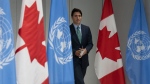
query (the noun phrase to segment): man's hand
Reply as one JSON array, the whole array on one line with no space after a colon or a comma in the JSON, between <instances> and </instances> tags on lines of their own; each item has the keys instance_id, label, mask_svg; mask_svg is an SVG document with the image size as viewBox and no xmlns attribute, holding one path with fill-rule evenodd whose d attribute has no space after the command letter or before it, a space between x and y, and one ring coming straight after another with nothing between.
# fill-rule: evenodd
<instances>
[{"instance_id":1,"label":"man's hand","mask_svg":"<svg viewBox=\"0 0 150 84\"><path fill-rule=\"evenodd\" d=\"M79 49L81 50L80 57L81 55L81 57L85 55L86 53L87 55L87 51L86 48Z\"/></svg>"},{"instance_id":2,"label":"man's hand","mask_svg":"<svg viewBox=\"0 0 150 84\"><path fill-rule=\"evenodd\" d=\"M87 52L86 48L78 48L80 49L76 51L75 54L77 56L80 58L84 55L88 53Z\"/></svg>"},{"instance_id":3,"label":"man's hand","mask_svg":"<svg viewBox=\"0 0 150 84\"><path fill-rule=\"evenodd\" d=\"M76 56L80 57L81 50L77 50L75 53Z\"/></svg>"}]
</instances>

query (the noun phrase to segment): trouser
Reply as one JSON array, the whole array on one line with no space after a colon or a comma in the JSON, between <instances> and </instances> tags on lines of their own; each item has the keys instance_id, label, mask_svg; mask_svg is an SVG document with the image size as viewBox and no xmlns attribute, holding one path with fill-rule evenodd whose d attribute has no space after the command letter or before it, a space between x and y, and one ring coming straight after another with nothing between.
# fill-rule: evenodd
<instances>
[{"instance_id":1,"label":"trouser","mask_svg":"<svg viewBox=\"0 0 150 84\"><path fill-rule=\"evenodd\" d=\"M76 64L74 67L74 74L75 80L75 84L85 84L84 81L84 75L85 77L87 67L85 67L83 68L81 64Z\"/></svg>"}]
</instances>

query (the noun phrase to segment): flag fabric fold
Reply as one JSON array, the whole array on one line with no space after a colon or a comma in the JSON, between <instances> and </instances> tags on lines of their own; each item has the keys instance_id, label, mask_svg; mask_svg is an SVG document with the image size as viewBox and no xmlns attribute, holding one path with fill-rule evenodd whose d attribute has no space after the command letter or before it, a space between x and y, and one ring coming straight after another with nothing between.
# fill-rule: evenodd
<instances>
[{"instance_id":1,"label":"flag fabric fold","mask_svg":"<svg viewBox=\"0 0 150 84\"><path fill-rule=\"evenodd\" d=\"M49 72L50 84L74 84L74 80L73 63L73 58L72 51L71 38L69 24L68 16L67 1L65 0L51 0L50 15L49 31L48 34L47 50L48 60Z\"/></svg>"},{"instance_id":2,"label":"flag fabric fold","mask_svg":"<svg viewBox=\"0 0 150 84\"><path fill-rule=\"evenodd\" d=\"M17 83L20 84L49 84L48 81L48 69L46 52L45 41L44 26L43 13L42 4L42 0L23 0L22 3L22 7L20 19L20 23L18 31L17 41L16 48L16 58L15 56L16 61L16 65Z\"/></svg>"},{"instance_id":3,"label":"flag fabric fold","mask_svg":"<svg viewBox=\"0 0 150 84\"><path fill-rule=\"evenodd\" d=\"M150 66L149 68L150 62L150 55L149 57L150 51L150 40L148 27L146 19L144 7L143 2L143 0L136 0L132 17L132 19L128 36L127 48L126 53L126 71L129 79L132 84L150 84L150 79L149 81L150 75Z\"/></svg>"},{"instance_id":4,"label":"flag fabric fold","mask_svg":"<svg viewBox=\"0 0 150 84\"><path fill-rule=\"evenodd\" d=\"M121 54L120 47L116 25L114 17L114 15L111 0L105 0L104 3L102 13L99 29L99 31L97 43L97 47L95 61L95 71L98 78L100 82L100 84L125 84L124 71L123 67Z\"/></svg>"},{"instance_id":5,"label":"flag fabric fold","mask_svg":"<svg viewBox=\"0 0 150 84\"><path fill-rule=\"evenodd\" d=\"M16 84L16 72L15 61L14 56L15 58L14 43L14 36L13 31L12 20L10 6L10 1L8 0L0 0L0 84Z\"/></svg>"}]
</instances>

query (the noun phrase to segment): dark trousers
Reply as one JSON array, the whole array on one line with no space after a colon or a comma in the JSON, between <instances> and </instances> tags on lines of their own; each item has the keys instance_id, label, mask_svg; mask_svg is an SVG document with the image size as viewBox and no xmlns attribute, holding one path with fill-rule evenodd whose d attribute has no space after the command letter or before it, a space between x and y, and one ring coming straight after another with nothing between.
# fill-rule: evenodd
<instances>
[{"instance_id":1,"label":"dark trousers","mask_svg":"<svg viewBox=\"0 0 150 84\"><path fill-rule=\"evenodd\" d=\"M87 67L82 67L81 63L79 62L80 63L75 63L74 68L74 74L75 80L75 84L85 84L84 81L84 75L85 77Z\"/></svg>"}]
</instances>

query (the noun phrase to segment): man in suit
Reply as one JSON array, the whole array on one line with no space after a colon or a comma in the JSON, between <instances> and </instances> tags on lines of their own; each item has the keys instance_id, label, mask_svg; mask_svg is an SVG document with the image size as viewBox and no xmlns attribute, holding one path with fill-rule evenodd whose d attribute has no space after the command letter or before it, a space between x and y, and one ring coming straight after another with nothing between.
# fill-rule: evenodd
<instances>
[{"instance_id":1,"label":"man in suit","mask_svg":"<svg viewBox=\"0 0 150 84\"><path fill-rule=\"evenodd\" d=\"M89 65L88 57L88 53L89 53L93 46L92 37L91 32L89 27L82 24L81 25L82 14L81 10L76 8L75 7L72 11L71 15L73 23L70 26L71 37L72 45L73 55L74 71L75 80L75 84L84 84L84 77L86 73L86 70Z\"/></svg>"}]
</instances>

